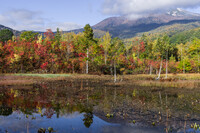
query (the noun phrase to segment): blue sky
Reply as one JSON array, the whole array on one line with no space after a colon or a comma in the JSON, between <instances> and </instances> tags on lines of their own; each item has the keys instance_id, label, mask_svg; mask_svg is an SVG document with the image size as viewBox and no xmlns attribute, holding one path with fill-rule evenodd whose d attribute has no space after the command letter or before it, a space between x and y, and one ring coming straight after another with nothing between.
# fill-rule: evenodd
<instances>
[{"instance_id":1,"label":"blue sky","mask_svg":"<svg viewBox=\"0 0 200 133\"><path fill-rule=\"evenodd\" d=\"M56 25L60 26L63 28L65 26L65 30L82 27L86 24L94 25L104 19L110 16L111 15L107 15L103 14L101 10L102 6L103 0L1 0L1 4L5 6L1 6L0 11L0 24L1 24L12 27L12 28L20 30L26 29L27 30L31 30L31 28L34 30L45 30L45 28L51 28L55 30ZM22 21L27 21L25 17L29 17L27 16L33 16L30 18L26 18L31 21L32 18L32 22L28 23L32 25L31 26L26 23L22 24L24 22L18 22L21 18ZM20 19L16 22L11 22L13 21L9 19ZM44 28L40 29L43 24ZM25 20L23 20L23 15Z\"/></svg>"},{"instance_id":2,"label":"blue sky","mask_svg":"<svg viewBox=\"0 0 200 133\"><path fill-rule=\"evenodd\" d=\"M1 4L0 13L0 24L19 30L29 30L44 31L49 28L55 30L57 26L63 30L70 30L82 27L86 24L94 25L106 18L111 16L124 15L140 15L145 13L159 10L163 10L163 6L167 10L170 8L175 8L180 7L191 11L200 13L200 8L196 5L200 4L200 0L176 0L176 2L173 0L1 0Z\"/></svg>"},{"instance_id":3,"label":"blue sky","mask_svg":"<svg viewBox=\"0 0 200 133\"><path fill-rule=\"evenodd\" d=\"M5 2L3 2L5 6L4 7L0 9L1 11L5 11L15 9L25 9L38 12L43 16L48 19L53 19L57 21L68 22L73 22L82 24L89 23L94 24L98 21L96 20L101 20L106 17L102 14L100 9L103 1L101 0L12 0L14 1L5 0Z\"/></svg>"}]
</instances>

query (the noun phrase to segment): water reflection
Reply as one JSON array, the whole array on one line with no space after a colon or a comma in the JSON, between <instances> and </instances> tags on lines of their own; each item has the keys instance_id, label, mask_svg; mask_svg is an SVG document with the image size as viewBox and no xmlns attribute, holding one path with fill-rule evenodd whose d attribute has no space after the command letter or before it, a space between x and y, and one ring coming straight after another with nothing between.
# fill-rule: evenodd
<instances>
[{"instance_id":1,"label":"water reflection","mask_svg":"<svg viewBox=\"0 0 200 133\"><path fill-rule=\"evenodd\" d=\"M37 132L39 128L44 128L49 129L47 128L52 127L56 132L63 133L69 132L72 133L76 133L93 132L97 132L99 133L104 127L105 126L118 126L115 124L110 124L102 120L95 116L93 117L94 121L94 124L90 125L90 128L86 128L84 124L83 123L83 119L85 119L85 113L73 112L75 113L70 114L66 114L59 118L59 120L54 114L50 119L46 117L42 117L38 114L34 113L33 115L37 118L33 120L30 118L27 119L26 116L14 112L13 114L8 117L5 118L1 117L0 126L0 132L5 132L3 131L8 130L8 132L15 133L24 132L35 133ZM87 124L86 123L87 127L88 122L86 122Z\"/></svg>"},{"instance_id":2,"label":"water reflection","mask_svg":"<svg viewBox=\"0 0 200 133\"><path fill-rule=\"evenodd\" d=\"M156 87L152 88L146 87L130 86L110 85L105 82L88 80L75 80L68 81L46 82L28 87L20 86L22 87L0 87L0 132L5 132L6 129L10 132L36 132L40 128L44 128L53 127L55 131L63 133L67 131L74 132L134 132L138 131L149 132L181 132L194 131L189 127L193 123L200 124L200 95L199 90L192 90L182 89L176 90L173 88L162 88ZM113 118L105 116L109 114L113 114ZM117 124L111 124L113 123L119 123Z\"/></svg>"}]
</instances>

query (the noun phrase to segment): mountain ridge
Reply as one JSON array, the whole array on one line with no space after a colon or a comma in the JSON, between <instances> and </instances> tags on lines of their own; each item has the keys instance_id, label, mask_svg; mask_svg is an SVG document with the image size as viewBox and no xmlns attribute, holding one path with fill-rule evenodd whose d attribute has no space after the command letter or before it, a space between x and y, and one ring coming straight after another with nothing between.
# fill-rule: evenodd
<instances>
[{"instance_id":1,"label":"mountain ridge","mask_svg":"<svg viewBox=\"0 0 200 133\"><path fill-rule=\"evenodd\" d=\"M20 34L21 32L13 29L9 27L7 27L3 25L0 24L0 30L2 30L7 29L12 31L15 36L16 34L16 36Z\"/></svg>"},{"instance_id":2,"label":"mountain ridge","mask_svg":"<svg viewBox=\"0 0 200 133\"><path fill-rule=\"evenodd\" d=\"M100 22L93 26L94 29L96 29L110 32L113 36L114 37L127 38L134 37L136 34L150 31L155 29L161 26L175 24L175 23L184 24L200 21L200 14L188 12L179 8L175 10L174 10L164 13L160 13L148 15L144 17L142 17L135 19L130 19L124 16L116 17L111 17L104 20Z\"/></svg>"},{"instance_id":3,"label":"mountain ridge","mask_svg":"<svg viewBox=\"0 0 200 133\"><path fill-rule=\"evenodd\" d=\"M160 28L164 27L166 29L172 25L174 25L178 24L180 29L177 31L181 31L199 27L200 19L200 14L196 13L189 12L179 8L175 9L177 10L172 10L164 13L160 12L155 14L150 14L142 17L136 18L130 18L126 16L113 17L107 18L96 24L91 27L94 29L94 33L95 37L99 37L103 36L106 32L108 32L113 36L111 37L127 38L131 38L144 33L155 31ZM13 31L15 35L19 35L22 31L18 31L2 25L0 25L0 30L4 29L8 29ZM84 28L80 28L82 29L78 29L69 31L63 31L63 33L71 32L80 33L78 32L83 32ZM190 27L190 28L185 27L179 25L186 25ZM195 22L198 22L198 25L194 25ZM40 33L44 33L45 32L36 31ZM162 30L163 29L159 30L162 31ZM163 32L165 31L164 29Z\"/></svg>"}]
</instances>

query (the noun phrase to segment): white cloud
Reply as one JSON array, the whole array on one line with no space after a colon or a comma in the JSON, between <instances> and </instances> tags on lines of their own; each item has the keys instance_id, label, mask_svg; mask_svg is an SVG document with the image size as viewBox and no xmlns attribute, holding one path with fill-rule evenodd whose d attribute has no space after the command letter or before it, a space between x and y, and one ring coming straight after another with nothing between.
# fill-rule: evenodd
<instances>
[{"instance_id":1,"label":"white cloud","mask_svg":"<svg viewBox=\"0 0 200 133\"><path fill-rule=\"evenodd\" d=\"M22 21L26 20L30 20L36 18L37 18L37 14L40 12L35 12L27 10L21 9L14 9L6 13L9 15L9 16L15 19L21 19Z\"/></svg>"},{"instance_id":2,"label":"white cloud","mask_svg":"<svg viewBox=\"0 0 200 133\"><path fill-rule=\"evenodd\" d=\"M52 29L52 31L56 31L57 28L61 29L63 31L67 31L77 29L82 28L82 26L75 23L69 22L51 22L46 25L47 29Z\"/></svg>"},{"instance_id":3,"label":"white cloud","mask_svg":"<svg viewBox=\"0 0 200 133\"><path fill-rule=\"evenodd\" d=\"M56 29L57 27L65 31L81 28L82 26L79 25L74 23L68 22L56 22L48 19L41 16L42 14L42 12L36 12L28 10L22 9L14 9L7 12L0 14L0 24L14 29L17 30L27 30L42 31L46 31L46 29L52 29L52 31L56 31Z\"/></svg>"},{"instance_id":4,"label":"white cloud","mask_svg":"<svg viewBox=\"0 0 200 133\"><path fill-rule=\"evenodd\" d=\"M151 13L159 11L165 11L171 9L178 8L191 8L195 7L200 4L200 0L104 0L103 8L103 12L104 14L119 15L131 15L129 14L136 15L142 15Z\"/></svg>"},{"instance_id":5,"label":"white cloud","mask_svg":"<svg viewBox=\"0 0 200 133\"><path fill-rule=\"evenodd\" d=\"M199 7L193 8L187 8L187 10L195 13L200 13L200 5Z\"/></svg>"}]
</instances>

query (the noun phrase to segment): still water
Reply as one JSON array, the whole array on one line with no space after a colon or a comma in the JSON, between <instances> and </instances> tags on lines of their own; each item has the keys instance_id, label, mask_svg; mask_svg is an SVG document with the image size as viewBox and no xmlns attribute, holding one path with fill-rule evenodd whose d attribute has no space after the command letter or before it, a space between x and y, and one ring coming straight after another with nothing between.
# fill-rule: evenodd
<instances>
[{"instance_id":1,"label":"still water","mask_svg":"<svg viewBox=\"0 0 200 133\"><path fill-rule=\"evenodd\" d=\"M199 127L195 129L194 126L200 124L200 96L199 89L169 88L153 87L140 87L133 85L110 84L108 81L80 80L73 80L50 82L43 82L29 86L0 86L0 133L32 133L43 132L46 128L46 133L50 132L63 133L125 133L151 133L174 132L185 133L183 132L199 133Z\"/></svg>"}]
</instances>

